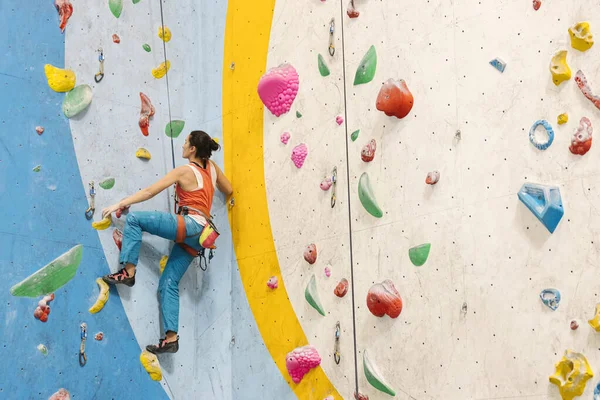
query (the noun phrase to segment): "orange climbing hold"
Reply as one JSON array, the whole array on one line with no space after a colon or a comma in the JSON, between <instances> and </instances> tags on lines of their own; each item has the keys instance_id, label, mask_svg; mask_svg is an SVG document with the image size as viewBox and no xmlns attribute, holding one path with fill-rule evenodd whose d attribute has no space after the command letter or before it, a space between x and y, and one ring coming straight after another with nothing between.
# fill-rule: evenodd
<instances>
[{"instance_id":1,"label":"orange climbing hold","mask_svg":"<svg viewBox=\"0 0 600 400\"><path fill-rule=\"evenodd\" d=\"M371 287L367 295L367 305L370 311L374 316L381 317L387 314L391 318L397 318L401 313L403 306L402 298L397 290L391 280L387 279L381 283L377 283Z\"/></svg>"},{"instance_id":2,"label":"orange climbing hold","mask_svg":"<svg viewBox=\"0 0 600 400\"><path fill-rule=\"evenodd\" d=\"M155 109L150 100L146 95L140 92L141 104L141 109L140 113L139 126L144 136L149 136L149 117L152 117L155 113Z\"/></svg>"},{"instance_id":3,"label":"orange climbing hold","mask_svg":"<svg viewBox=\"0 0 600 400\"><path fill-rule=\"evenodd\" d=\"M55 0L55 6L59 14L60 18L60 23L59 27L63 33L65 29L67 24L67 23L73 12L73 7L69 0Z\"/></svg>"},{"instance_id":4,"label":"orange climbing hold","mask_svg":"<svg viewBox=\"0 0 600 400\"><path fill-rule=\"evenodd\" d=\"M120 38L119 35L115 34L113 34L112 37L113 42L117 44L121 43L120 42Z\"/></svg>"},{"instance_id":5,"label":"orange climbing hold","mask_svg":"<svg viewBox=\"0 0 600 400\"><path fill-rule=\"evenodd\" d=\"M414 103L414 99L412 94L408 88L406 82L402 79L398 80L394 80L390 78L382 86L377 97L376 104L376 109L383 112L388 116L394 116L400 119L408 115L412 108Z\"/></svg>"},{"instance_id":6,"label":"orange climbing hold","mask_svg":"<svg viewBox=\"0 0 600 400\"><path fill-rule=\"evenodd\" d=\"M533 6L534 10L538 11L542 3L541 0L533 0Z\"/></svg>"}]
</instances>

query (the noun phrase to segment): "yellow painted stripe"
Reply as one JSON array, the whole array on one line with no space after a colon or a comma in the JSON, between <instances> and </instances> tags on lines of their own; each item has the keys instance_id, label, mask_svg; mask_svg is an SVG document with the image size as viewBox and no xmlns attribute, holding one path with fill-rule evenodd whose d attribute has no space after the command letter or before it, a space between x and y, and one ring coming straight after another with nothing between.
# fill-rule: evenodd
<instances>
[{"instance_id":1,"label":"yellow painted stripe","mask_svg":"<svg viewBox=\"0 0 600 400\"><path fill-rule=\"evenodd\" d=\"M313 370L297 385L292 381L286 369L286 354L295 348L309 343L296 316L282 280L270 224L264 176L263 139L263 105L256 90L259 79L265 72L275 0L229 0L226 25L223 73L223 129L225 160L225 173L231 180L234 188L235 206L229 215L233 238L233 244L241 277L250 306L265 344L279 370L299 399L314 399L321 400L332 394L337 400L341 397L320 367ZM273 274L279 277L279 288L272 291L265 284ZM234 70L230 68L232 62L236 64ZM291 118L289 114L280 118Z\"/></svg>"}]
</instances>

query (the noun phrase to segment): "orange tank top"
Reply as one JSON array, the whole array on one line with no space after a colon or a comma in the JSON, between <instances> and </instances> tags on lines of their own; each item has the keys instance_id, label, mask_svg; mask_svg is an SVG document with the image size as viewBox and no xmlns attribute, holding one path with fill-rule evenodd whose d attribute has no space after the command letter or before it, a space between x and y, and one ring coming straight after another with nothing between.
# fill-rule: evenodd
<instances>
[{"instance_id":1,"label":"orange tank top","mask_svg":"<svg viewBox=\"0 0 600 400\"><path fill-rule=\"evenodd\" d=\"M187 206L202 211L205 215L205 217L210 217L210 212L212 205L214 190L211 173L211 165L208 160L206 164L206 169L199 167L193 163L187 164L197 171L202 178L202 188L197 189L190 191L186 191L181 188L179 184L176 185L176 193L179 207ZM196 214L195 212L190 210L190 214ZM197 178L198 181L198 175L194 174Z\"/></svg>"}]
</instances>

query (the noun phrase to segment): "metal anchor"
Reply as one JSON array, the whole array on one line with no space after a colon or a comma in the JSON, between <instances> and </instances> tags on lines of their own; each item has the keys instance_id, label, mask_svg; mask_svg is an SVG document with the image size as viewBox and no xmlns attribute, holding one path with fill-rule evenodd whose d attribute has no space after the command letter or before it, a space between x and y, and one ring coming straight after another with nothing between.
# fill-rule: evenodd
<instances>
[{"instance_id":1,"label":"metal anchor","mask_svg":"<svg viewBox=\"0 0 600 400\"><path fill-rule=\"evenodd\" d=\"M103 79L104 75L104 61L105 59L102 48L100 48L97 50L99 53L98 59L100 64L98 73L96 73L94 79L96 83L98 83Z\"/></svg>"}]
</instances>

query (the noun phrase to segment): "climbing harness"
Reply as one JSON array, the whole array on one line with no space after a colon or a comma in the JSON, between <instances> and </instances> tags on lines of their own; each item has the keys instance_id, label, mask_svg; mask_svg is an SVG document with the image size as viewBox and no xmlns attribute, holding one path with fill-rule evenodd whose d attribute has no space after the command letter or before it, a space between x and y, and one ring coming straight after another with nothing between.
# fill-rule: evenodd
<instances>
[{"instance_id":1,"label":"climbing harness","mask_svg":"<svg viewBox=\"0 0 600 400\"><path fill-rule=\"evenodd\" d=\"M340 323L341 322L337 321L335 329L335 334L334 355L334 361L339 365L341 358L341 356L339 350L339 340L341 332L340 331Z\"/></svg>"},{"instance_id":2,"label":"climbing harness","mask_svg":"<svg viewBox=\"0 0 600 400\"><path fill-rule=\"evenodd\" d=\"M208 217L199 210L190 207L184 206L177 209L177 230L175 243L179 245L189 254L193 257L199 257L200 268L204 271L206 271L210 262L214 256L213 250L216 249L214 242L219 235L217 230L210 217ZM200 234L199 242L202 247L199 252L184 242L186 238L186 226L183 216L189 214L189 211L193 211L198 213L206 218L207 222ZM210 247L206 247L202 246L207 242L201 240L208 235L213 243ZM208 262L206 259L204 250L209 249ZM177 207L178 200L175 197L175 207Z\"/></svg>"},{"instance_id":3,"label":"climbing harness","mask_svg":"<svg viewBox=\"0 0 600 400\"><path fill-rule=\"evenodd\" d=\"M82 367L86 364L87 358L85 352L85 344L87 337L87 327L86 323L82 323L80 326L81 334L81 341L79 355L79 363Z\"/></svg>"},{"instance_id":4,"label":"climbing harness","mask_svg":"<svg viewBox=\"0 0 600 400\"><path fill-rule=\"evenodd\" d=\"M331 208L335 208L334 207L336 203L336 193L337 173L337 167L334 167L332 175L332 184L333 188L332 189L331 204Z\"/></svg>"},{"instance_id":5,"label":"climbing harness","mask_svg":"<svg viewBox=\"0 0 600 400\"><path fill-rule=\"evenodd\" d=\"M330 21L330 25L329 32L330 36L329 37L329 48L328 50L330 55L334 57L335 51L334 42L334 38L335 24L334 19L333 17Z\"/></svg>"},{"instance_id":6,"label":"climbing harness","mask_svg":"<svg viewBox=\"0 0 600 400\"><path fill-rule=\"evenodd\" d=\"M100 48L97 50L99 53L98 59L100 64L99 67L99 72L95 74L94 78L96 83L98 83L103 79L104 75L104 61L105 59L102 48Z\"/></svg>"},{"instance_id":7,"label":"climbing harness","mask_svg":"<svg viewBox=\"0 0 600 400\"><path fill-rule=\"evenodd\" d=\"M90 205L89 206L87 210L85 211L85 215L87 220L91 220L93 217L95 210L95 194L96 194L93 181L92 180L89 184Z\"/></svg>"}]
</instances>

